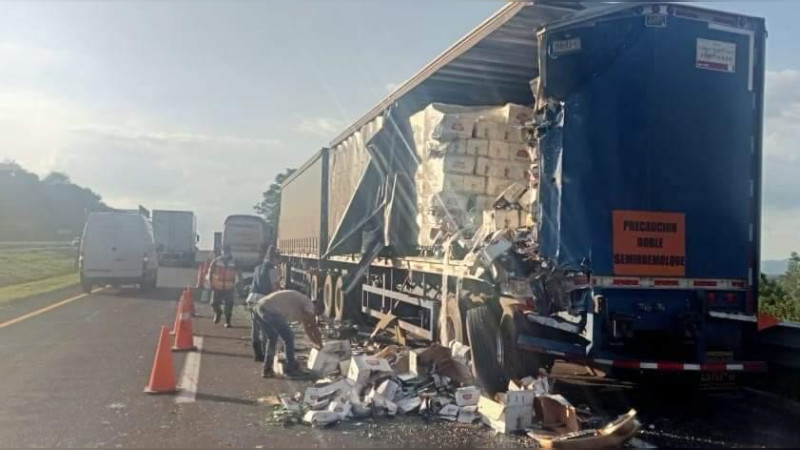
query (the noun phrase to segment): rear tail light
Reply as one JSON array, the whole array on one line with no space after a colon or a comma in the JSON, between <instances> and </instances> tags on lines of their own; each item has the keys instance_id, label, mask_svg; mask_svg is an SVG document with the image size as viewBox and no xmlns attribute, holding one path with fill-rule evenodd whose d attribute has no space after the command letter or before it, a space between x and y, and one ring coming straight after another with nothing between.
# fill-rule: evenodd
<instances>
[{"instance_id":1,"label":"rear tail light","mask_svg":"<svg viewBox=\"0 0 800 450\"><path fill-rule=\"evenodd\" d=\"M737 298L736 294L732 292L728 292L725 297L728 304L732 304L737 302Z\"/></svg>"},{"instance_id":2,"label":"rear tail light","mask_svg":"<svg viewBox=\"0 0 800 450\"><path fill-rule=\"evenodd\" d=\"M716 293L712 292L709 292L707 295L708 303L714 304L717 300Z\"/></svg>"}]
</instances>

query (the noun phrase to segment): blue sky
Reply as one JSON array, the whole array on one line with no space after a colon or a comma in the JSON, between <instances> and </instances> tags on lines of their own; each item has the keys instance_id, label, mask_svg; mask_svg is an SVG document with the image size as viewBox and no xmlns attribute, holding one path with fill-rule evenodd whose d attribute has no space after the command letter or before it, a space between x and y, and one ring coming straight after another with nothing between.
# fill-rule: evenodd
<instances>
[{"instance_id":1,"label":"blue sky","mask_svg":"<svg viewBox=\"0 0 800 450\"><path fill-rule=\"evenodd\" d=\"M0 159L12 158L41 175L55 169L67 172L76 182L93 188L115 207L130 207L140 203L151 208L195 209L206 245L226 214L248 212L277 172L288 166L297 166L396 86L503 4L495 1L392 1L370 0L288 1L267 0L242 2L172 2L0 3L0 145ZM784 257L790 249L800 249L800 187L798 145L800 134L800 58L796 55L800 36L800 5L793 2L714 2L706 6L766 17L770 33L768 63L769 72L765 207L764 258Z\"/></svg>"}]
</instances>

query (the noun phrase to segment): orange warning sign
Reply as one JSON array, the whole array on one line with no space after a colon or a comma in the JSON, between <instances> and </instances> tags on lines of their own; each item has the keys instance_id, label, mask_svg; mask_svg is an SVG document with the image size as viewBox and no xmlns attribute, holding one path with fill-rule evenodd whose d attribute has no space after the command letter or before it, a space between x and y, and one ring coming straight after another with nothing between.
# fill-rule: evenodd
<instances>
[{"instance_id":1,"label":"orange warning sign","mask_svg":"<svg viewBox=\"0 0 800 450\"><path fill-rule=\"evenodd\" d=\"M646 276L672 276L681 277L685 276L685 214L647 211L613 211L613 220L614 275Z\"/></svg>"}]
</instances>

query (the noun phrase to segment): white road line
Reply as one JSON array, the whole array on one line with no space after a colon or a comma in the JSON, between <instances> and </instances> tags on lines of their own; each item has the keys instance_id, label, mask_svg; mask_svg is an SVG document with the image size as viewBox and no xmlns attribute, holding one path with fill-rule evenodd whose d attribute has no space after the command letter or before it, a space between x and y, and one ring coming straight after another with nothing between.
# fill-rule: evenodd
<instances>
[{"instance_id":1,"label":"white road line","mask_svg":"<svg viewBox=\"0 0 800 450\"><path fill-rule=\"evenodd\" d=\"M66 299L62 300L39 309L1 323L0 324L0 329L4 328L37 316L65 305L88 296L89 295L85 293ZM97 293L102 291L106 288L97 288L92 291L92 293Z\"/></svg>"},{"instance_id":2,"label":"white road line","mask_svg":"<svg viewBox=\"0 0 800 450\"><path fill-rule=\"evenodd\" d=\"M184 403L190 403L195 402L196 398L202 353L203 337L194 336L194 344L198 349L188 353L185 360L178 386L179 391L174 401L179 404Z\"/></svg>"}]
</instances>

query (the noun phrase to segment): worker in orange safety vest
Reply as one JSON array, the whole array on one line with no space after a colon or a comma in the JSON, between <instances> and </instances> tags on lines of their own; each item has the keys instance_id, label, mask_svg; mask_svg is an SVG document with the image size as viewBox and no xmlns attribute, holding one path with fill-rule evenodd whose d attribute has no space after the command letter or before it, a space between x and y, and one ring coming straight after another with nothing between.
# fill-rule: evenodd
<instances>
[{"instance_id":1,"label":"worker in orange safety vest","mask_svg":"<svg viewBox=\"0 0 800 450\"><path fill-rule=\"evenodd\" d=\"M207 280L212 291L211 304L214 311L214 324L219 323L223 312L223 306L224 304L225 326L228 329L231 325L231 318L234 304L234 300L236 281L239 274L233 260L229 246L225 246L221 255L217 257L210 263L208 271Z\"/></svg>"}]
</instances>

